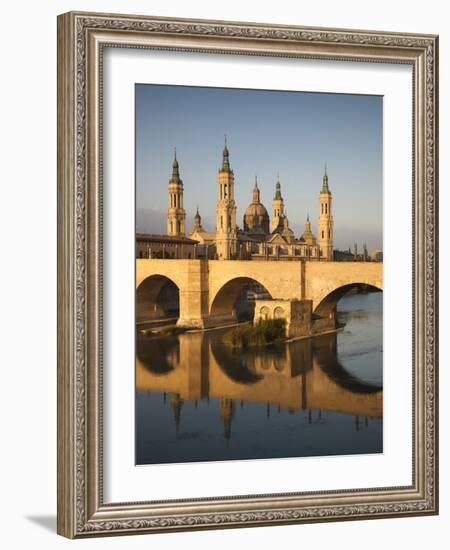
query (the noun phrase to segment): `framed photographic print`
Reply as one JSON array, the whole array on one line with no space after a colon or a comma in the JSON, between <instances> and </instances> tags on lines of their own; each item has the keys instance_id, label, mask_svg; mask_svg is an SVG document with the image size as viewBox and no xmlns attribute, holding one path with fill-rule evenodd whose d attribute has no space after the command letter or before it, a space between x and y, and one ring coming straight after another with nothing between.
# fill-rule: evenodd
<instances>
[{"instance_id":1,"label":"framed photographic print","mask_svg":"<svg viewBox=\"0 0 450 550\"><path fill-rule=\"evenodd\" d=\"M58 17L58 345L58 533L76 537L434 514L438 513L437 419L437 147L438 85L437 36L426 35L71 12Z\"/></svg>"}]
</instances>

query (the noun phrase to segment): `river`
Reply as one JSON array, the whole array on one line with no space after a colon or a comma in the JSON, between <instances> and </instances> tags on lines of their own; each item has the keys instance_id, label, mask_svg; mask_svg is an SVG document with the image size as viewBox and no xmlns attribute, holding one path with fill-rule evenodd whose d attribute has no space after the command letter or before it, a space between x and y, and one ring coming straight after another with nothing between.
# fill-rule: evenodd
<instances>
[{"instance_id":1,"label":"river","mask_svg":"<svg viewBox=\"0 0 450 550\"><path fill-rule=\"evenodd\" d=\"M136 465L148 464L221 460L381 453L383 449L382 411L383 398L382 343L382 292L345 295L338 304L338 322L346 325L342 332L236 353L222 343L224 329L151 337L139 333L137 340L136 385Z\"/></svg>"}]
</instances>

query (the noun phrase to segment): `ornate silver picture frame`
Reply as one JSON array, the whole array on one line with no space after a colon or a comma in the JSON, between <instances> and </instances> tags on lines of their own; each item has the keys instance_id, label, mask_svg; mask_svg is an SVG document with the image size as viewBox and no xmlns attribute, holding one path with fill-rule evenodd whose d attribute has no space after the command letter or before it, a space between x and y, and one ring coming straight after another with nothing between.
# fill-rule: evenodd
<instances>
[{"instance_id":1,"label":"ornate silver picture frame","mask_svg":"<svg viewBox=\"0 0 450 550\"><path fill-rule=\"evenodd\" d=\"M58 16L58 533L68 538L158 532L425 515L438 514L438 280L437 273L438 257L438 36L428 35L300 27L295 26L71 12ZM316 491L273 493L195 498L155 499L150 491L145 501L106 502L104 498L104 472L103 345L103 115L103 56L106 48L124 48L226 55L232 54L258 57L311 59L367 63L403 64L412 67L412 178L410 199L412 203L413 335L409 352L412 362L412 483L404 486L345 488Z\"/></svg>"}]
</instances>

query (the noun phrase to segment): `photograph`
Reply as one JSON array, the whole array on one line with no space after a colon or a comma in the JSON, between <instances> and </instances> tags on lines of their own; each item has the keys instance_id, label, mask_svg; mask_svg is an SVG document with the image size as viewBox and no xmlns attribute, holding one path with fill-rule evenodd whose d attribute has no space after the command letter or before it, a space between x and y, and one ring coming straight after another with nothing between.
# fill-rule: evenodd
<instances>
[{"instance_id":1,"label":"photograph","mask_svg":"<svg viewBox=\"0 0 450 550\"><path fill-rule=\"evenodd\" d=\"M212 461L369 454L383 453L383 96L370 95L146 84L135 84L136 299L135 304L136 340L135 465Z\"/></svg>"}]
</instances>

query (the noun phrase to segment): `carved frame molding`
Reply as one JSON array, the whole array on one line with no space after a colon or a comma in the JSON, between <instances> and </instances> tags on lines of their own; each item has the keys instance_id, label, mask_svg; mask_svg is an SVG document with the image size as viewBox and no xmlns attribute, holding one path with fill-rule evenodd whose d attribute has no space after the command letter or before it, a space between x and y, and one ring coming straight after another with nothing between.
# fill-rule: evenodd
<instances>
[{"instance_id":1,"label":"carved frame molding","mask_svg":"<svg viewBox=\"0 0 450 550\"><path fill-rule=\"evenodd\" d=\"M437 36L272 25L70 12L58 17L58 533L71 538L99 535L248 526L433 514L438 513L437 320L437 265L438 43ZM406 487L243 496L155 502L103 504L102 493L102 154L101 96L102 88L102 52L104 47L127 47L247 55L258 55L410 64L413 68L413 249L414 290L413 335L413 485Z\"/></svg>"}]
</instances>

